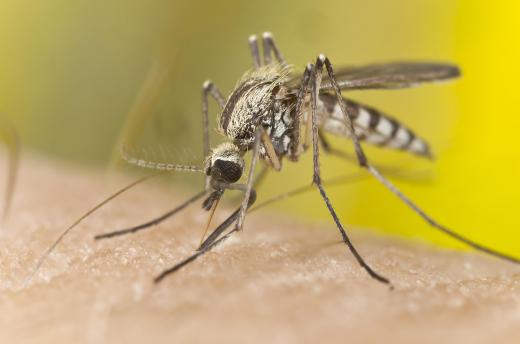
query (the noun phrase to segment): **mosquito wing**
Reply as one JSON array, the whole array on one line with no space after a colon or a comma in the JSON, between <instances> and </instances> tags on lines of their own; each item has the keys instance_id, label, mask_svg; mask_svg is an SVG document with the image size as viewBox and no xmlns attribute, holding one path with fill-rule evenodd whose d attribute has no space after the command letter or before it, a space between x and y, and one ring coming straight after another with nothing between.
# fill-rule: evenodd
<instances>
[{"instance_id":1,"label":"mosquito wing","mask_svg":"<svg viewBox=\"0 0 520 344\"><path fill-rule=\"evenodd\" d=\"M344 90L379 89L397 89L417 86L422 83L440 81L454 78L460 76L460 70L456 65L439 63L417 62L392 62L394 63L375 64L360 66L338 67L335 71L335 76L340 88ZM332 90L332 86L328 76L324 75L320 89L323 91ZM292 86L297 87L301 78L292 79Z\"/></svg>"}]
</instances>

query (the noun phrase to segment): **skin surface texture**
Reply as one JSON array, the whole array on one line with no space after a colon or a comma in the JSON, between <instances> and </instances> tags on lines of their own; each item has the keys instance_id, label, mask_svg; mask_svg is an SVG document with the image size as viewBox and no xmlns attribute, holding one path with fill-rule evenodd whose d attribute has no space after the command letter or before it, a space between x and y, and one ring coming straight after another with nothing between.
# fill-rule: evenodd
<instances>
[{"instance_id":1,"label":"skin surface texture","mask_svg":"<svg viewBox=\"0 0 520 344\"><path fill-rule=\"evenodd\" d=\"M520 337L520 267L472 252L452 251L359 230L349 230L359 251L374 268L391 279L395 286L393 291L374 281L358 265L340 240L332 221L309 225L302 219L271 215L270 208L248 215L245 229L215 250L156 285L152 281L157 274L191 254L198 244L207 217L197 203L170 220L151 229L133 235L95 242L93 235L141 223L165 212L189 197L189 191L152 183L139 186L118 198L82 223L57 247L31 282L22 288L24 278L42 253L69 224L116 189L130 182L128 177L113 177L109 184L103 172L32 157L23 160L10 220L1 230L0 279L0 343L192 343L196 342L243 343L440 343L516 343ZM225 202L212 221L214 225L223 220L233 208Z\"/></svg>"}]
</instances>

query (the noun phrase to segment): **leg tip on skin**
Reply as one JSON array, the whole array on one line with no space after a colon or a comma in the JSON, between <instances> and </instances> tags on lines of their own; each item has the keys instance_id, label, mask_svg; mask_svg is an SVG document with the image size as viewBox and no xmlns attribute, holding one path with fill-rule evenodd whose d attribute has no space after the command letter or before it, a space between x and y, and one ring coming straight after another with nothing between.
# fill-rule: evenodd
<instances>
[{"instance_id":1,"label":"leg tip on skin","mask_svg":"<svg viewBox=\"0 0 520 344\"><path fill-rule=\"evenodd\" d=\"M265 32L263 32L262 37L265 39L271 39L273 36L271 32L267 31Z\"/></svg>"},{"instance_id":2,"label":"leg tip on skin","mask_svg":"<svg viewBox=\"0 0 520 344\"><path fill-rule=\"evenodd\" d=\"M257 41L257 36L253 34L254 35L250 35L248 38L248 41L251 43L253 43Z\"/></svg>"},{"instance_id":3,"label":"leg tip on skin","mask_svg":"<svg viewBox=\"0 0 520 344\"><path fill-rule=\"evenodd\" d=\"M318 59L322 62L325 62L327 58L325 55L326 54L321 53L318 55Z\"/></svg>"}]
</instances>

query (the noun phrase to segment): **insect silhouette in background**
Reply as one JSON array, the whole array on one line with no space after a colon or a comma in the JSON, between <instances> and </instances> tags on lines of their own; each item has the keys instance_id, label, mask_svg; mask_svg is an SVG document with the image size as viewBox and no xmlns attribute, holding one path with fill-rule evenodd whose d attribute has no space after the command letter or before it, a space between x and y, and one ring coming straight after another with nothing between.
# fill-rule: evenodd
<instances>
[{"instance_id":1,"label":"insect silhouette in background","mask_svg":"<svg viewBox=\"0 0 520 344\"><path fill-rule=\"evenodd\" d=\"M4 193L2 201L3 203L0 213L0 224L5 223L9 214L13 199L18 171L20 155L20 141L18 133L15 127L11 122L4 118L0 118L0 140L6 145L8 153L7 160L7 174Z\"/></svg>"},{"instance_id":2,"label":"insect silhouette in background","mask_svg":"<svg viewBox=\"0 0 520 344\"><path fill-rule=\"evenodd\" d=\"M451 79L460 76L459 67L449 64L433 63L400 62L352 67L341 67L335 70L327 56L320 54L314 62L307 65L302 75L295 75L292 66L287 64L269 32L262 35L263 53L261 57L256 36L248 38L254 66L242 76L227 100L211 81L206 81L202 88L203 148L205 159L203 164L195 166L149 161L130 156L123 151L123 158L131 164L156 170L201 172L206 176L205 189L174 209L156 219L134 227L98 235L95 239L103 239L136 232L157 224L177 213L192 203L204 197L203 206L209 213L206 231L219 201L226 190L239 190L243 192L242 205L210 234L200 245L195 253L155 278L156 283L196 259L243 228L246 213L256 199L255 187L269 170L281 171L284 159L296 163L302 154L310 150L313 156L313 185L318 190L340 233L343 241L358 262L374 280L390 285L390 280L374 270L362 257L353 244L343 226L327 194L320 173L320 151L342 158L347 158L349 154L330 146L325 135L341 136L350 141L354 148L357 163L380 182L430 225L459 241L488 254L517 263L518 259L474 242L438 223L402 193L370 163L361 146L361 142L403 151L431 159L431 152L427 143L412 131L395 119L373 108L342 97L342 91L370 89L394 89L411 87L424 83ZM208 97L214 98L222 110L218 119L218 131L226 138L225 142L210 150L208 110ZM86 214L67 229L45 253L30 276L39 268L47 256L68 231L99 207L142 180L139 180L113 195ZM255 178L255 168L260 159L264 164L263 170ZM246 168L244 155L251 153L250 165ZM238 182L247 169L245 184Z\"/></svg>"}]
</instances>

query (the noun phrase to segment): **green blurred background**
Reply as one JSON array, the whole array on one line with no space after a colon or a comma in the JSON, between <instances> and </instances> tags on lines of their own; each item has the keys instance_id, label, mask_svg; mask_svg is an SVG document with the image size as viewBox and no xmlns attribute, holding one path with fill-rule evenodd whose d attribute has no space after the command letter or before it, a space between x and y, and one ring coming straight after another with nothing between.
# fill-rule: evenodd
<instances>
[{"instance_id":1,"label":"green blurred background","mask_svg":"<svg viewBox=\"0 0 520 344\"><path fill-rule=\"evenodd\" d=\"M520 4L514 0L496 2L463 0L339 1L204 1L128 0L124 1L66 0L27 1L3 0L0 4L0 111L18 127L25 147L47 155L86 164L107 165L118 142L131 141L138 147L175 147L171 160L201 159L200 87L203 81L210 77L226 94L251 63L247 43L248 34L272 31L286 58L300 70L320 52L326 53L336 65L404 59L453 61L461 66L464 76L456 82L426 86L409 90L352 92L349 96L377 107L400 119L431 142L437 160L432 164L398 153L366 147L372 160L400 167L411 175L426 175L427 183L395 182L440 221L479 241L512 253L520 252L519 219L515 216L519 186L517 179L519 169L516 133L519 122L516 87L520 74L519 34ZM452 241L434 232L378 183L368 180L331 190L331 196L346 224L428 239L438 243L454 245ZM285 163L284 173L271 175L260 195L266 197L294 185L309 183L311 179L311 163L308 155L300 164ZM315 193L274 206L271 211L283 211L313 219L324 219L329 216ZM327 159L322 163L325 177L357 169L343 162ZM351 150L348 141L334 140L336 144ZM213 126L217 108L211 106Z\"/></svg>"}]
</instances>

